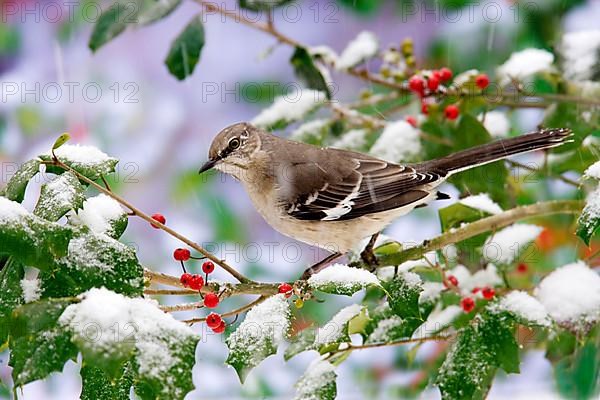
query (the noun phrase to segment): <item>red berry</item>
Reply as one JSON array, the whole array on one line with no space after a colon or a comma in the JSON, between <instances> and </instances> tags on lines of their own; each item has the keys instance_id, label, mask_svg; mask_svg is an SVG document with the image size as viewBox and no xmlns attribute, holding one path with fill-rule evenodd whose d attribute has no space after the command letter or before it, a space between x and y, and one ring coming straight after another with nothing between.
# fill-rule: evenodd
<instances>
[{"instance_id":1,"label":"red berry","mask_svg":"<svg viewBox=\"0 0 600 400\"><path fill-rule=\"evenodd\" d=\"M489 78L487 75L488 74L480 74L476 76L475 81L476 86L480 88L481 89L485 89L489 84L490 83Z\"/></svg>"},{"instance_id":2,"label":"red berry","mask_svg":"<svg viewBox=\"0 0 600 400\"><path fill-rule=\"evenodd\" d=\"M427 82L428 89L434 92L438 89L440 82L439 78L438 78L435 74L430 77L429 78Z\"/></svg>"},{"instance_id":3,"label":"red berry","mask_svg":"<svg viewBox=\"0 0 600 400\"><path fill-rule=\"evenodd\" d=\"M189 260L191 255L190 250L182 248L178 248L174 251L173 255L174 259L178 261L185 261Z\"/></svg>"},{"instance_id":4,"label":"red berry","mask_svg":"<svg viewBox=\"0 0 600 400\"><path fill-rule=\"evenodd\" d=\"M215 268L215 266L213 262L211 261L205 261L202 265L202 269L205 274L209 274L213 272Z\"/></svg>"},{"instance_id":5,"label":"red berry","mask_svg":"<svg viewBox=\"0 0 600 400\"><path fill-rule=\"evenodd\" d=\"M472 289L472 293L474 294L478 293L481 289L480 287L475 287Z\"/></svg>"},{"instance_id":6,"label":"red berry","mask_svg":"<svg viewBox=\"0 0 600 400\"><path fill-rule=\"evenodd\" d=\"M281 283L278 288L278 292L281 293L285 293L289 292L293 290L293 287L288 283Z\"/></svg>"},{"instance_id":7,"label":"red berry","mask_svg":"<svg viewBox=\"0 0 600 400\"><path fill-rule=\"evenodd\" d=\"M164 225L166 223L166 219L162 214L156 213L151 216L152 219ZM160 229L159 227L154 225L155 224L151 224L152 227L156 229Z\"/></svg>"},{"instance_id":8,"label":"red berry","mask_svg":"<svg viewBox=\"0 0 600 400\"><path fill-rule=\"evenodd\" d=\"M436 78L440 81L442 81L442 73L438 70L433 70L432 72L432 76Z\"/></svg>"},{"instance_id":9,"label":"red berry","mask_svg":"<svg viewBox=\"0 0 600 400\"><path fill-rule=\"evenodd\" d=\"M219 303L219 297L214 293L207 293L204 297L204 306L209 307L207 308L212 308L216 307Z\"/></svg>"},{"instance_id":10,"label":"red berry","mask_svg":"<svg viewBox=\"0 0 600 400\"><path fill-rule=\"evenodd\" d=\"M494 296L495 295L495 291L493 288L489 287L486 287L481 290L483 298L487 300L491 300Z\"/></svg>"},{"instance_id":11,"label":"red berry","mask_svg":"<svg viewBox=\"0 0 600 400\"><path fill-rule=\"evenodd\" d=\"M206 323L209 328L214 329L218 327L223 321L220 315L216 313L210 313L206 318Z\"/></svg>"},{"instance_id":12,"label":"red berry","mask_svg":"<svg viewBox=\"0 0 600 400\"><path fill-rule=\"evenodd\" d=\"M197 291L201 290L204 285L204 280L202 276L195 274L194 275L193 274L189 283L189 287L193 290L197 290Z\"/></svg>"},{"instance_id":13,"label":"red berry","mask_svg":"<svg viewBox=\"0 0 600 400\"><path fill-rule=\"evenodd\" d=\"M219 325L217 327L213 328L213 332L218 334L223 333L226 327L225 322L223 321L221 321Z\"/></svg>"},{"instance_id":14,"label":"red berry","mask_svg":"<svg viewBox=\"0 0 600 400\"><path fill-rule=\"evenodd\" d=\"M410 90L420 95L423 95L425 87L425 84L424 79L419 76L415 75L410 78L408 82Z\"/></svg>"},{"instance_id":15,"label":"red berry","mask_svg":"<svg viewBox=\"0 0 600 400\"><path fill-rule=\"evenodd\" d=\"M474 300L470 297L466 297L462 299L460 304L461 304L462 309L467 313L469 313L474 309L475 305L475 304Z\"/></svg>"},{"instance_id":16,"label":"red berry","mask_svg":"<svg viewBox=\"0 0 600 400\"><path fill-rule=\"evenodd\" d=\"M406 120L407 124L408 123L412 126L416 128L418 124L417 119L413 116L407 116L405 120Z\"/></svg>"},{"instance_id":17,"label":"red berry","mask_svg":"<svg viewBox=\"0 0 600 400\"><path fill-rule=\"evenodd\" d=\"M444 67L439 70L439 72L440 78L442 82L445 82L450 80L451 79L452 79L453 74L451 70L449 68L445 67Z\"/></svg>"},{"instance_id":18,"label":"red berry","mask_svg":"<svg viewBox=\"0 0 600 400\"><path fill-rule=\"evenodd\" d=\"M528 269L528 267L526 263L519 263L517 267L517 272L522 273L526 273Z\"/></svg>"},{"instance_id":19,"label":"red berry","mask_svg":"<svg viewBox=\"0 0 600 400\"><path fill-rule=\"evenodd\" d=\"M458 286L459 283L457 278L453 275L450 275L446 278L449 283L454 286Z\"/></svg>"},{"instance_id":20,"label":"red berry","mask_svg":"<svg viewBox=\"0 0 600 400\"><path fill-rule=\"evenodd\" d=\"M446 118L450 120L454 120L457 118L458 118L460 112L458 107L455 105L448 105L445 109L445 114Z\"/></svg>"},{"instance_id":21,"label":"red berry","mask_svg":"<svg viewBox=\"0 0 600 400\"><path fill-rule=\"evenodd\" d=\"M422 101L421 106L421 110L422 114L427 115L429 111L428 108L428 103L424 101Z\"/></svg>"},{"instance_id":22,"label":"red berry","mask_svg":"<svg viewBox=\"0 0 600 400\"><path fill-rule=\"evenodd\" d=\"M180 283L186 287L189 286L190 283L193 277L192 275L188 273L185 273L181 275L180 279Z\"/></svg>"}]
</instances>

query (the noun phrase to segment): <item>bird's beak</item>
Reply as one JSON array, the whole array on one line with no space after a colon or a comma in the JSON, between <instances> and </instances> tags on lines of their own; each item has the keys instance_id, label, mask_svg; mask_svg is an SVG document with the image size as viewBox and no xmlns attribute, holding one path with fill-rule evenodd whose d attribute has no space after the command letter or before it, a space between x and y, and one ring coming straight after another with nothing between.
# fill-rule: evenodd
<instances>
[{"instance_id":1,"label":"bird's beak","mask_svg":"<svg viewBox=\"0 0 600 400\"><path fill-rule=\"evenodd\" d=\"M210 159L212 160L208 160L201 168L200 167L199 174L201 174L206 171L211 169L216 165L219 160L220 159Z\"/></svg>"}]
</instances>

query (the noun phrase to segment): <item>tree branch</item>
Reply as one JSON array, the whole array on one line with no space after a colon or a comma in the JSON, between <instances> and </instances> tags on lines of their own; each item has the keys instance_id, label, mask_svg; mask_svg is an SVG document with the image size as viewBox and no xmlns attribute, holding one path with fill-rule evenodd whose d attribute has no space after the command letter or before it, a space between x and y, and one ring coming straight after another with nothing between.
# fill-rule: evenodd
<instances>
[{"instance_id":1,"label":"tree branch","mask_svg":"<svg viewBox=\"0 0 600 400\"><path fill-rule=\"evenodd\" d=\"M253 301L237 309L221 314L221 317L226 317L235 316L250 309L266 300L270 296L261 296ZM203 322L207 319L203 317L201 318L195 318L187 320L182 321L182 322L190 324Z\"/></svg>"}]
</instances>

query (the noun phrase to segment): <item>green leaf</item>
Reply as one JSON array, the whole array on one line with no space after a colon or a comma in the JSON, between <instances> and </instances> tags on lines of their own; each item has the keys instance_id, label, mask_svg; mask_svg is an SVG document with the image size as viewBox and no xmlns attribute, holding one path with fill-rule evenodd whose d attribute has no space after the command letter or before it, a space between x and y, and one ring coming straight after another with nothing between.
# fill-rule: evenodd
<instances>
[{"instance_id":1,"label":"green leaf","mask_svg":"<svg viewBox=\"0 0 600 400\"><path fill-rule=\"evenodd\" d=\"M192 74L200 56L201 51L205 43L204 30L201 17L197 16L189 22L185 28L174 41L171 46L170 50L165 62L171 74L180 80L183 80Z\"/></svg>"},{"instance_id":2,"label":"green leaf","mask_svg":"<svg viewBox=\"0 0 600 400\"><path fill-rule=\"evenodd\" d=\"M96 180L103 176L114 172L118 160L105 154L96 148L89 146L82 146L66 144L55 150L55 154L59 160L79 173L92 180ZM46 173L53 173L59 175L65 172L63 168L50 164L46 164ZM43 154L38 157L45 161L52 161L52 154Z\"/></svg>"},{"instance_id":3,"label":"green leaf","mask_svg":"<svg viewBox=\"0 0 600 400\"><path fill-rule=\"evenodd\" d=\"M337 391L335 367L329 361L318 359L309 365L306 371L295 385L297 389L295 400L335 400Z\"/></svg>"},{"instance_id":4,"label":"green leaf","mask_svg":"<svg viewBox=\"0 0 600 400\"><path fill-rule=\"evenodd\" d=\"M583 240L585 244L589 246L591 239L600 227L600 214L598 211L598 205L600 202L600 187L590 195L588 200L577 222L577 235Z\"/></svg>"},{"instance_id":5,"label":"green leaf","mask_svg":"<svg viewBox=\"0 0 600 400\"><path fill-rule=\"evenodd\" d=\"M413 318L422 320L419 308L419 300L420 294L423 290L420 280L416 274L410 272L406 273L401 272L395 275L393 279L389 281L387 289L389 293L388 300L389 304L395 315L405 319Z\"/></svg>"},{"instance_id":6,"label":"green leaf","mask_svg":"<svg viewBox=\"0 0 600 400\"><path fill-rule=\"evenodd\" d=\"M440 389L443 399L484 399L488 392L497 369L502 368L507 372L519 372L518 346L514 337L514 320L505 313L485 312L472 321L470 325L461 331L441 367L436 382Z\"/></svg>"},{"instance_id":7,"label":"green leaf","mask_svg":"<svg viewBox=\"0 0 600 400\"><path fill-rule=\"evenodd\" d=\"M387 343L410 337L414 330L413 324L396 315L392 315L391 317L379 320L372 331L367 338L365 342L368 343Z\"/></svg>"},{"instance_id":8,"label":"green leaf","mask_svg":"<svg viewBox=\"0 0 600 400\"><path fill-rule=\"evenodd\" d=\"M134 23L136 20L136 16L139 10L140 5L138 1L128 2L123 0L119 0L102 13L95 25L88 45L90 49L94 52L123 32L126 28L128 23Z\"/></svg>"},{"instance_id":9,"label":"green leaf","mask_svg":"<svg viewBox=\"0 0 600 400\"><path fill-rule=\"evenodd\" d=\"M559 361L555 366L555 376L559 391L565 398L580 399L588 399L597 398L600 386L600 352L598 349L597 339L587 339L585 344L577 348L574 354Z\"/></svg>"},{"instance_id":10,"label":"green leaf","mask_svg":"<svg viewBox=\"0 0 600 400\"><path fill-rule=\"evenodd\" d=\"M50 271L42 272L39 277L45 296L57 297L75 296L94 287L105 287L110 290L129 296L138 296L142 294L144 286L143 277L143 269L136 256L134 249L105 235L100 235L92 233L85 233L74 237L69 244L67 256L58 260Z\"/></svg>"},{"instance_id":11,"label":"green leaf","mask_svg":"<svg viewBox=\"0 0 600 400\"><path fill-rule=\"evenodd\" d=\"M130 364L128 363L124 365L120 378L116 379L111 379L103 370L92 365L86 364L81 368L82 386L81 400L130 400L130 389L133 384L133 373Z\"/></svg>"},{"instance_id":12,"label":"green leaf","mask_svg":"<svg viewBox=\"0 0 600 400\"><path fill-rule=\"evenodd\" d=\"M312 275L308 281L308 285L313 289L326 293L351 296L355 293L370 286L381 286L378 278L372 273L364 269L351 267L341 264L337 264L325 269L316 274Z\"/></svg>"},{"instance_id":13,"label":"green leaf","mask_svg":"<svg viewBox=\"0 0 600 400\"><path fill-rule=\"evenodd\" d=\"M70 140L70 134L65 132L65 133L62 134L57 138L52 147L52 150L56 150L57 149L63 145L68 141Z\"/></svg>"},{"instance_id":14,"label":"green leaf","mask_svg":"<svg viewBox=\"0 0 600 400\"><path fill-rule=\"evenodd\" d=\"M5 189L4 196L9 199L20 203L23 201L26 188L30 180L39 172L40 160L34 159L23 163L8 182Z\"/></svg>"},{"instance_id":15,"label":"green leaf","mask_svg":"<svg viewBox=\"0 0 600 400\"><path fill-rule=\"evenodd\" d=\"M24 277L24 270L23 265L16 261L12 258L8 258L0 272L0 349L4 347L8 337L10 325L10 320L13 309L23 303L22 290L20 282Z\"/></svg>"},{"instance_id":16,"label":"green leaf","mask_svg":"<svg viewBox=\"0 0 600 400\"><path fill-rule=\"evenodd\" d=\"M267 357L276 353L278 345L282 342L289 328L290 323L289 318L290 311L288 302L281 293L270 297L262 303L255 306L248 312L245 319L227 339L227 345L229 349L229 353L226 363L235 369L242 383L250 371Z\"/></svg>"},{"instance_id":17,"label":"green leaf","mask_svg":"<svg viewBox=\"0 0 600 400\"><path fill-rule=\"evenodd\" d=\"M10 356L9 365L13 368L12 375L16 386L21 386L29 382L44 378L52 372L62 370L66 361L75 359L77 355L77 350L71 341L71 334L57 323L58 319L66 307L72 303L72 299L50 299L22 305L13 311L10 330Z\"/></svg>"},{"instance_id":18,"label":"green leaf","mask_svg":"<svg viewBox=\"0 0 600 400\"><path fill-rule=\"evenodd\" d=\"M79 180L73 173L68 171L57 177L52 181L46 184L42 185L41 193L33 213L38 216L54 223L70 210L76 210L82 207L85 198L84 189Z\"/></svg>"},{"instance_id":19,"label":"green leaf","mask_svg":"<svg viewBox=\"0 0 600 400\"><path fill-rule=\"evenodd\" d=\"M304 81L307 87L313 89L324 92L326 93L327 99L331 99L331 93L324 77L321 71L314 62L313 58L304 47L296 47L291 59L290 60L294 68L295 73L297 77Z\"/></svg>"},{"instance_id":20,"label":"green leaf","mask_svg":"<svg viewBox=\"0 0 600 400\"><path fill-rule=\"evenodd\" d=\"M442 232L446 232L451 229L461 226L461 224L473 222L479 219L489 216L490 214L481 210L460 203L456 203L447 207L441 208L438 212L440 220Z\"/></svg>"},{"instance_id":21,"label":"green leaf","mask_svg":"<svg viewBox=\"0 0 600 400\"><path fill-rule=\"evenodd\" d=\"M137 23L142 26L149 25L162 19L169 15L181 4L182 0L152 0L149 4L142 8L142 10L138 14Z\"/></svg>"},{"instance_id":22,"label":"green leaf","mask_svg":"<svg viewBox=\"0 0 600 400\"><path fill-rule=\"evenodd\" d=\"M246 9L254 11L265 11L273 9L289 3L294 0L239 0L240 7Z\"/></svg>"},{"instance_id":23,"label":"green leaf","mask_svg":"<svg viewBox=\"0 0 600 400\"><path fill-rule=\"evenodd\" d=\"M315 341L316 334L316 330L314 327L310 327L303 330L294 336L290 344L287 348L284 353L284 360L287 361L296 355L301 353L305 351L314 349L313 345Z\"/></svg>"},{"instance_id":24,"label":"green leaf","mask_svg":"<svg viewBox=\"0 0 600 400\"><path fill-rule=\"evenodd\" d=\"M67 252L67 246L73 234L71 229L58 224L46 221L21 208L18 215L7 218L0 219L0 254L8 254L25 265L35 266L41 269L47 269L53 266L56 259L63 257ZM2 207L22 207L17 203L9 202ZM5 201L9 201L0 197L0 202Z\"/></svg>"},{"instance_id":25,"label":"green leaf","mask_svg":"<svg viewBox=\"0 0 600 400\"><path fill-rule=\"evenodd\" d=\"M465 171L450 178L449 182L454 184L463 194L489 193L492 199L500 203L501 205L505 203L506 197L506 192L505 187L508 174L508 170L502 161L496 162ZM454 146L452 150L454 152L490 142L492 138L481 122L471 115L466 114L461 117L457 126L454 130L452 139Z\"/></svg>"}]
</instances>

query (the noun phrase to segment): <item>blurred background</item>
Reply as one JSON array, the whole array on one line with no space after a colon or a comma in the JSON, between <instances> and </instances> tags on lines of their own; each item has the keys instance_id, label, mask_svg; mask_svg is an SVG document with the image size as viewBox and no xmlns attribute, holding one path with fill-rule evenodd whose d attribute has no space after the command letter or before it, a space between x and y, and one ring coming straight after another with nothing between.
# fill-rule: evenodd
<instances>
[{"instance_id":1,"label":"blurred background","mask_svg":"<svg viewBox=\"0 0 600 400\"><path fill-rule=\"evenodd\" d=\"M272 37L215 14L204 14L206 44L193 76L180 83L170 75L163 62L172 40L201 8L192 1L186 1L168 18L143 29L129 30L93 54L87 44L100 8L107 8L111 2L76 0L50 1L1 1L0 48L0 143L1 187L22 162L49 149L58 134L68 130L76 143L93 144L120 160L118 172L110 181L113 189L147 212L165 214L168 225L200 243L257 280L277 282L294 279L324 254L277 234L255 212L239 184L221 175L198 176L197 170L205 160L212 137L228 124L251 119L278 95L297 85L289 61L293 49L278 44ZM299 0L274 11L274 22L281 31L307 45L326 45L339 52L363 29L377 34L383 47L412 36L419 65L435 67L448 66L457 71L475 68L492 73L513 51L528 47L551 49L564 32L596 28L600 19L600 0L477 1L463 0ZM251 373L245 385L239 386L235 372L223 365L227 351L220 338L198 328L203 337L198 348L194 378L197 388L188 398L291 398L294 383L314 357L314 353L304 353L285 364L280 354L268 359ZM354 353L338 372L339 399L409 397L426 380L418 366L439 353L436 345L421 345L412 364L406 362L409 348L386 348ZM530 351L523 358L522 375L498 376L490 394L491 399L559 398L550 365L541 351ZM143 265L176 275L180 268L170 257L178 242L139 220L131 220L123 240L136 248ZM79 367L70 361L63 372L24 386L19 399L78 399L80 388ZM435 207L428 207L398 221L385 232L397 240L424 240L440 231ZM332 296L323 304L309 304L297 314L297 328L312 322L323 323L342 306L354 300ZM336 83L335 99L351 101L365 84L350 76L335 73L333 78ZM527 110L511 114L512 129L516 131L531 129L541 121L541 111ZM0 398L10 398L10 371L7 353L0 353ZM217 5L239 13L235 2L227 0ZM438 399L437 389L426 390L419 398ZM29 202L33 202L40 185L29 185ZM245 300L233 298L220 307L228 309ZM568 190L556 184L552 191ZM188 317L194 313L179 313L177 317Z\"/></svg>"}]
</instances>

